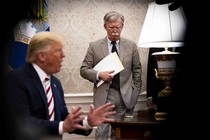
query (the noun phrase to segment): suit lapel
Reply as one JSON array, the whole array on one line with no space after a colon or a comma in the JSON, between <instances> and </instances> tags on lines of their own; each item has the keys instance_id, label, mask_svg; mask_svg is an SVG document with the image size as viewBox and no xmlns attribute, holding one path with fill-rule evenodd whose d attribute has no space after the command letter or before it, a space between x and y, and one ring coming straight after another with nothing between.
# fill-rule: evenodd
<instances>
[{"instance_id":1,"label":"suit lapel","mask_svg":"<svg viewBox=\"0 0 210 140\"><path fill-rule=\"evenodd\" d=\"M126 50L126 43L123 38L120 38L120 42L119 53L119 57L122 63L123 61L123 59L125 55L124 55L126 52L125 48Z\"/></svg>"},{"instance_id":2,"label":"suit lapel","mask_svg":"<svg viewBox=\"0 0 210 140\"><path fill-rule=\"evenodd\" d=\"M101 45L100 49L101 47L101 51L103 55L103 57L106 57L109 53L109 51L107 43L107 39L106 38L102 39L100 46Z\"/></svg>"},{"instance_id":3,"label":"suit lapel","mask_svg":"<svg viewBox=\"0 0 210 140\"><path fill-rule=\"evenodd\" d=\"M46 110L48 110L47 100L45 92L43 86L37 73L31 64L27 64L29 65L26 65L26 68L27 72L30 76L33 82L33 83L38 91L38 92L40 95L44 103L45 107ZM48 111L46 111L46 114L48 117Z\"/></svg>"},{"instance_id":4,"label":"suit lapel","mask_svg":"<svg viewBox=\"0 0 210 140\"><path fill-rule=\"evenodd\" d=\"M56 84L55 83L52 77L51 83L52 91L54 98L54 103L55 117L56 120L61 120L60 115L58 115L58 112L60 112L60 109L59 106L60 108L59 103L62 102L58 100L61 98L58 96L60 94Z\"/></svg>"}]
</instances>

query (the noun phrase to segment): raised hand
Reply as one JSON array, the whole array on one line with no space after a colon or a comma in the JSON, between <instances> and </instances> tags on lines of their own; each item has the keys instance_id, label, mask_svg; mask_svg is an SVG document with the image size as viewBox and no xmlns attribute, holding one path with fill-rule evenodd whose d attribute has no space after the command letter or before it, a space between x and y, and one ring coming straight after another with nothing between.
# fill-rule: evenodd
<instances>
[{"instance_id":1,"label":"raised hand","mask_svg":"<svg viewBox=\"0 0 210 140\"><path fill-rule=\"evenodd\" d=\"M84 117L81 117L81 116L83 113L81 106L77 107L74 107L74 105L71 109L71 113L69 113L69 114L64 121L63 126L63 132L72 132L76 129L86 129L86 127L78 123L84 120Z\"/></svg>"},{"instance_id":2,"label":"raised hand","mask_svg":"<svg viewBox=\"0 0 210 140\"><path fill-rule=\"evenodd\" d=\"M111 116L116 114L116 112L112 110L115 108L115 105L114 105L110 103L107 103L97 108L93 107L95 106L91 104L90 106L90 110L89 111L87 121L88 119L88 124L92 127L96 126L102 124L100 123L112 122L116 119L112 118L110 118Z\"/></svg>"}]
</instances>

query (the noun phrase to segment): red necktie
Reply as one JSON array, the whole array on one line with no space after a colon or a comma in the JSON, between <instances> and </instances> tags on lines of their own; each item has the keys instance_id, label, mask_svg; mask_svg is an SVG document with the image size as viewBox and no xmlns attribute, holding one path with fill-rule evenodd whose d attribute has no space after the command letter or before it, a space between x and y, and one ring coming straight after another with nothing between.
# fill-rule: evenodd
<instances>
[{"instance_id":1,"label":"red necktie","mask_svg":"<svg viewBox=\"0 0 210 140\"><path fill-rule=\"evenodd\" d=\"M51 87L49 78L45 78L45 87L46 93L48 104L49 116L49 120L52 121L54 120L54 101Z\"/></svg>"}]
</instances>

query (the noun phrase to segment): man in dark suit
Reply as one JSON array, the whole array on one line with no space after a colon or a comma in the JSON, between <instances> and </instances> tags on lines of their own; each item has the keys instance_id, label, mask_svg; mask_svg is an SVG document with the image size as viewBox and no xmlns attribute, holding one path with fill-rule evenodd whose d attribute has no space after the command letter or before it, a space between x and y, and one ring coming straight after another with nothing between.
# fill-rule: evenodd
<instances>
[{"instance_id":1,"label":"man in dark suit","mask_svg":"<svg viewBox=\"0 0 210 140\"><path fill-rule=\"evenodd\" d=\"M22 67L11 71L8 75L8 86L9 96L11 100L11 108L14 114L18 120L24 126L28 126L24 129L37 130L31 133L40 134L40 138L43 134L48 137L54 136L61 139L62 134L67 133L74 133L84 135L86 136L90 134L93 127L105 122L115 121L107 117L116 113L110 110L114 108L114 105L106 104L99 108L95 109L93 105L90 106L90 110L87 117L82 117L83 112L81 107L72 107L71 112L69 114L64 98L64 94L63 89L61 83L53 74L59 72L61 68L61 64L65 56L63 52L63 38L59 35L55 33L51 32L39 32L32 38L29 44L27 52L27 63ZM51 90L53 95L52 98L54 112L54 119L50 121L50 114L49 116L47 97L45 92L44 81L45 77L48 77L50 80Z\"/></svg>"},{"instance_id":2,"label":"man in dark suit","mask_svg":"<svg viewBox=\"0 0 210 140\"><path fill-rule=\"evenodd\" d=\"M124 25L124 16L114 11L112 11L107 13L104 17L104 27L107 32L107 36L104 38L90 43L85 57L83 61L80 69L80 73L82 77L94 83L94 103L96 107L98 107L108 102L115 104L115 109L118 115L132 114L138 98L140 92L142 81L141 82L142 67L140 62L140 58L136 43L133 41L120 37L120 35ZM118 75L113 76L113 70L107 71L97 71L93 69L100 61L110 53L111 53L114 46L111 42L116 41L115 45L117 49L117 54L118 54L124 68L119 74L119 79L118 86L115 85L113 78ZM96 131L96 140L108 139L109 128L109 124L101 124ZM106 81L98 87L96 86L99 80ZM111 139L115 139L114 131L112 128Z\"/></svg>"}]
</instances>

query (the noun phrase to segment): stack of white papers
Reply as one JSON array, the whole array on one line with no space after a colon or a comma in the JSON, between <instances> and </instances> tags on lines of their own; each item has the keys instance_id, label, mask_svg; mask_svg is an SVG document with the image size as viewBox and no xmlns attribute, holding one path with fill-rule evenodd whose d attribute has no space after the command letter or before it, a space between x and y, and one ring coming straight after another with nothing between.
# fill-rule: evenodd
<instances>
[{"instance_id":1,"label":"stack of white papers","mask_svg":"<svg viewBox=\"0 0 210 140\"><path fill-rule=\"evenodd\" d=\"M116 52L112 53L111 53L108 55L97 64L93 69L100 72L101 71L109 71L114 70L113 76L114 75L115 75L124 69L124 67L121 62ZM97 83L97 87L98 87L105 82L102 80L101 80Z\"/></svg>"}]
</instances>

